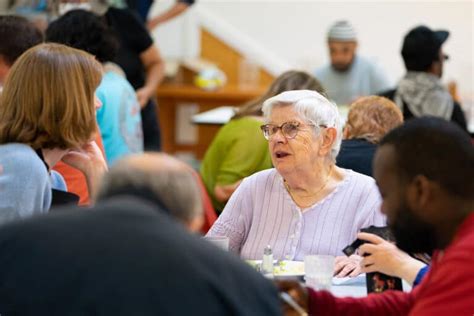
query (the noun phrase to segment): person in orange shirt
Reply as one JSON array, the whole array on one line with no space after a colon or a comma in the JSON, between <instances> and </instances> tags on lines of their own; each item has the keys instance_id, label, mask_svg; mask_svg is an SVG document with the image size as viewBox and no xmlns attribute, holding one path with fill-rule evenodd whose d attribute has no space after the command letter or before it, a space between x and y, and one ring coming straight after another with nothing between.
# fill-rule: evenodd
<instances>
[{"instance_id":1,"label":"person in orange shirt","mask_svg":"<svg viewBox=\"0 0 474 316\"><path fill-rule=\"evenodd\" d=\"M63 162L58 162L53 169L58 172L62 175L65 181L67 186L68 192L72 193L78 196L79 200L78 205L83 206L87 206L91 204L91 200L86 179L82 172L68 165ZM105 156L102 140L100 133L96 133L95 141L99 147L103 155Z\"/></svg>"}]
</instances>

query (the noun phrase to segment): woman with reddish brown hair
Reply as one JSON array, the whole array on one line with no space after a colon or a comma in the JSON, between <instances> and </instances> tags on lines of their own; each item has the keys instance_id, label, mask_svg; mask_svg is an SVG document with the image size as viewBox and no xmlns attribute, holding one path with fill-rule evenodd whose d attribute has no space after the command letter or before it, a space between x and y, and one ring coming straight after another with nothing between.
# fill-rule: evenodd
<instances>
[{"instance_id":1,"label":"woman with reddish brown hair","mask_svg":"<svg viewBox=\"0 0 474 316\"><path fill-rule=\"evenodd\" d=\"M52 197L51 168L61 160L83 172L87 179L89 191L93 191L101 175L107 169L103 156L93 140L97 130L94 110L101 105L94 93L102 78L101 65L89 54L60 44L41 44L26 51L14 64L6 81L0 100L0 224L18 218L27 217L37 213L45 213L50 209Z\"/></svg>"},{"instance_id":2,"label":"woman with reddish brown hair","mask_svg":"<svg viewBox=\"0 0 474 316\"><path fill-rule=\"evenodd\" d=\"M342 142L340 151L338 155L336 164L342 168L351 169L360 173L372 176L372 160L379 140L392 129L403 123L403 115L398 106L387 98L376 96L367 96L359 99L352 103L349 110L348 119L345 125L343 133L344 140Z\"/></svg>"}]
</instances>

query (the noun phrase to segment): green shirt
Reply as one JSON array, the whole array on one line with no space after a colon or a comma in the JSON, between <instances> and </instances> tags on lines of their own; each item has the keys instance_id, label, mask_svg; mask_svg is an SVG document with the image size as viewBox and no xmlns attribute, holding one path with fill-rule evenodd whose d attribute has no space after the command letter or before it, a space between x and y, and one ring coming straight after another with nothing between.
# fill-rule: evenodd
<instances>
[{"instance_id":1,"label":"green shirt","mask_svg":"<svg viewBox=\"0 0 474 316\"><path fill-rule=\"evenodd\" d=\"M251 117L244 117L238 119L232 120L221 128L208 149L203 160L200 171L201 176L215 208L220 213L223 209L226 202L220 202L215 199L214 189L216 185L227 185L232 184L256 172L272 167L271 159L268 147L268 143L263 136L260 127L263 123L255 118Z\"/></svg>"}]
</instances>

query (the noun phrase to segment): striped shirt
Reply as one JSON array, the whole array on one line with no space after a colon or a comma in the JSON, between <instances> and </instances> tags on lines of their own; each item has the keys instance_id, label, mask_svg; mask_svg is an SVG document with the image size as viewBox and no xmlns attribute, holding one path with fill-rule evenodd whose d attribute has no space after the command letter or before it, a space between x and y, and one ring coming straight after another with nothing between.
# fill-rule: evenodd
<instances>
[{"instance_id":1,"label":"striped shirt","mask_svg":"<svg viewBox=\"0 0 474 316\"><path fill-rule=\"evenodd\" d=\"M371 225L380 226L385 226L386 222L385 217L380 211L381 199L374 180L370 177L355 172L351 170L346 170L345 177L329 195L303 212L294 202L284 186L283 179L276 169L269 169L255 174L245 179L234 193L222 213L209 232L208 236L229 236L229 247L231 251L239 253L242 258L248 260L262 259L264 248L268 245L272 246L274 259L303 261L305 255L316 254L343 255L342 249L354 240L358 231Z\"/></svg>"}]
</instances>

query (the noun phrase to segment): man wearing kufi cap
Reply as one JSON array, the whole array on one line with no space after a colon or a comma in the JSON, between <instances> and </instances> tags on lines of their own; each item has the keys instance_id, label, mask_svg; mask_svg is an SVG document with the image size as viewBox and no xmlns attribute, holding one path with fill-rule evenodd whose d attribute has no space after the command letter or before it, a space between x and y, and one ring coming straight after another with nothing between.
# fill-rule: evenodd
<instances>
[{"instance_id":1,"label":"man wearing kufi cap","mask_svg":"<svg viewBox=\"0 0 474 316\"><path fill-rule=\"evenodd\" d=\"M390 83L384 73L376 64L369 60L356 54L357 42L356 32L352 25L347 21L338 21L330 27L327 37L331 63L317 70L315 74L317 78L324 86L330 98L340 105L349 104L357 98L363 96L372 95L390 88Z\"/></svg>"},{"instance_id":2,"label":"man wearing kufi cap","mask_svg":"<svg viewBox=\"0 0 474 316\"><path fill-rule=\"evenodd\" d=\"M440 79L443 73L443 65L448 56L443 53L442 46L449 36L449 32L444 30L434 31L423 25L414 28L408 32L404 38L401 52L407 72L400 81L395 89L383 92L382 95L394 101L402 110L405 120L413 117L428 116L434 116L455 122L465 130L467 130L465 117L460 105L456 102L448 91L441 83Z\"/></svg>"}]
</instances>

